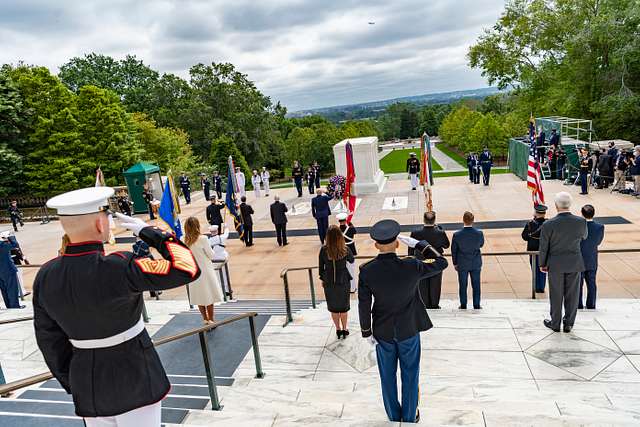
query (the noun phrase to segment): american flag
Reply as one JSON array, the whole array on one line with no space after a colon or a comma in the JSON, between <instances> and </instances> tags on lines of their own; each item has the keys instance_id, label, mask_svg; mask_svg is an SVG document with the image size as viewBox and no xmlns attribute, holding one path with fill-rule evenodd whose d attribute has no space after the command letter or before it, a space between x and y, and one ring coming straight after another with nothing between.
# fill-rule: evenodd
<instances>
[{"instance_id":1,"label":"american flag","mask_svg":"<svg viewBox=\"0 0 640 427\"><path fill-rule=\"evenodd\" d=\"M536 147L535 140L531 140L530 145L528 163L527 186L532 192L532 195L534 207L541 204L544 204L544 196L541 181L542 174L539 162L536 158Z\"/></svg>"}]
</instances>

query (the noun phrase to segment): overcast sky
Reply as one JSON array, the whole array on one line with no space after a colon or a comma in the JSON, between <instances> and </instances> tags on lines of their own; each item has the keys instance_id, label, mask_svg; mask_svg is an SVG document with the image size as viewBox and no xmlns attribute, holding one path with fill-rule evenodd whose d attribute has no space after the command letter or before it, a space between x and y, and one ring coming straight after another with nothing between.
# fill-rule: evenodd
<instances>
[{"instance_id":1,"label":"overcast sky","mask_svg":"<svg viewBox=\"0 0 640 427\"><path fill-rule=\"evenodd\" d=\"M92 52L107 54L119 59L131 52L155 69L188 77L188 68L195 63L230 62L254 81L262 92L284 104L290 111L436 92L477 88L488 86L478 70L470 70L465 57L467 50L484 28L493 25L503 9L504 0L249 0L153 0L1 0L0 5L0 63L23 61L46 66L55 71L70 58Z\"/></svg>"}]
</instances>

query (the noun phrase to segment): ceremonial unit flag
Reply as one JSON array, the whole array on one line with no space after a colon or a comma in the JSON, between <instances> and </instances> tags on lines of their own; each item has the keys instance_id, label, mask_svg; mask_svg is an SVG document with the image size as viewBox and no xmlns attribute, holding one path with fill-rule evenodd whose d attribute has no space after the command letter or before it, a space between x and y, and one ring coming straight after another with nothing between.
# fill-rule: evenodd
<instances>
[{"instance_id":1,"label":"ceremonial unit flag","mask_svg":"<svg viewBox=\"0 0 640 427\"><path fill-rule=\"evenodd\" d=\"M420 184L422 185L425 196L426 210L431 212L433 208L432 203L432 192L431 187L433 184L433 179L431 163L431 146L429 137L425 130L421 140L421 159L420 180Z\"/></svg>"},{"instance_id":2,"label":"ceremonial unit flag","mask_svg":"<svg viewBox=\"0 0 640 427\"><path fill-rule=\"evenodd\" d=\"M236 199L236 194L237 184L235 180L235 169L232 157L229 155L228 162L228 178L226 190L226 200L225 198L226 209L232 216L234 220L234 226L241 240L244 236L244 229L242 219L237 210Z\"/></svg>"},{"instance_id":3,"label":"ceremonial unit flag","mask_svg":"<svg viewBox=\"0 0 640 427\"><path fill-rule=\"evenodd\" d=\"M105 182L103 172L102 172L100 167L98 167L98 169L96 171L96 178L95 187L98 187L105 186Z\"/></svg>"},{"instance_id":4,"label":"ceremonial unit flag","mask_svg":"<svg viewBox=\"0 0 640 427\"><path fill-rule=\"evenodd\" d=\"M542 174L540 164L535 155L536 151L535 140L532 139L530 143L528 162L527 186L532 192L532 196L534 207L541 204L544 204L544 196L541 181Z\"/></svg>"},{"instance_id":5,"label":"ceremonial unit flag","mask_svg":"<svg viewBox=\"0 0 640 427\"><path fill-rule=\"evenodd\" d=\"M167 176L167 181L163 193L159 210L159 217L175 234L179 239L183 235L180 221L178 216L177 207L177 200L175 196L176 193L173 187L173 179L169 172Z\"/></svg>"},{"instance_id":6,"label":"ceremonial unit flag","mask_svg":"<svg viewBox=\"0 0 640 427\"><path fill-rule=\"evenodd\" d=\"M356 176L355 173L352 145L348 141L345 146L346 160L346 164L347 170L346 177L345 190L343 196L343 200L348 209L348 213L347 222L350 222L355 212L356 204L356 196L352 194L353 190L353 185Z\"/></svg>"}]
</instances>

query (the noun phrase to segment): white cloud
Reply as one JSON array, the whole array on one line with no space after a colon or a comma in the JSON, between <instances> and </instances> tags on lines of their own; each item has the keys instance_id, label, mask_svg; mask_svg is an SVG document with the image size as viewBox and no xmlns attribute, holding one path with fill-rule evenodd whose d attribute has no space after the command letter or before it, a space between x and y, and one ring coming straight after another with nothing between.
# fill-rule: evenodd
<instances>
[{"instance_id":1,"label":"white cloud","mask_svg":"<svg viewBox=\"0 0 640 427\"><path fill-rule=\"evenodd\" d=\"M50 2L45 0L23 0L14 4L0 2L0 63L14 63L20 60L28 63L44 65L55 71L71 57L96 52L122 58L128 54L134 54L160 72L171 72L188 78L188 68L197 63L230 62L256 82L258 88L275 100L279 100L291 110L366 101L432 92L475 88L487 85L478 72L466 66L466 52L484 27L492 26L502 11L504 0L411 0L387 1L327 0L321 1L283 0L247 1L169 0L157 1L115 0Z\"/></svg>"}]
</instances>

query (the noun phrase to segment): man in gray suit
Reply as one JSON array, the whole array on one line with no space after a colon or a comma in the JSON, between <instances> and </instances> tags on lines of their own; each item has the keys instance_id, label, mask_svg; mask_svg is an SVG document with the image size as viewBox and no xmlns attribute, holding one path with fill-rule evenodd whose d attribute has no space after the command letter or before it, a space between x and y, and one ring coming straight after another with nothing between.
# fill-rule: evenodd
<instances>
[{"instance_id":1,"label":"man in gray suit","mask_svg":"<svg viewBox=\"0 0 640 427\"><path fill-rule=\"evenodd\" d=\"M580 276L584 269L584 263L582 258L580 242L587 237L587 224L584 218L571 214L570 209L572 201L571 195L566 192L561 192L555 195L555 205L558 213L554 218L547 221L542 225L541 230L539 252L539 263L541 271L548 272L549 284L549 294L551 313L551 320L544 320L544 325L556 332L560 332L560 324L562 320L564 333L570 332L574 324L578 307L579 297ZM562 319L562 307L564 303L564 318Z\"/></svg>"}]
</instances>

